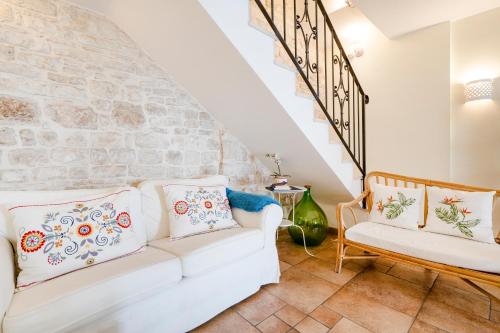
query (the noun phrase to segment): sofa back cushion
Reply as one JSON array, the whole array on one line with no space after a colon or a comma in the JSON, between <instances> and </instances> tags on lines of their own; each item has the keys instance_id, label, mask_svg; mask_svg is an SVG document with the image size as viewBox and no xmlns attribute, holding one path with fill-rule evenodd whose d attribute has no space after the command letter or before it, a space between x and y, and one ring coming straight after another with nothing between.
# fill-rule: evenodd
<instances>
[{"instance_id":1,"label":"sofa back cushion","mask_svg":"<svg viewBox=\"0 0 500 333\"><path fill-rule=\"evenodd\" d=\"M211 186L228 186L228 178L225 176L210 176L210 177L191 179L177 179L153 180L141 182L138 186L141 193L143 212L143 218L146 226L148 242L170 236L169 227L169 220L165 195L163 189L163 185L188 185Z\"/></svg>"},{"instance_id":2,"label":"sofa back cushion","mask_svg":"<svg viewBox=\"0 0 500 333\"><path fill-rule=\"evenodd\" d=\"M119 191L75 201L63 201L40 204L27 204L12 206L8 210L11 215L12 223L16 236L16 250L20 271L17 281L17 288L24 288L69 272L123 256L141 250L146 244L146 234L138 204L141 198L136 188L125 188Z\"/></svg>"},{"instance_id":3,"label":"sofa back cushion","mask_svg":"<svg viewBox=\"0 0 500 333\"><path fill-rule=\"evenodd\" d=\"M468 192L436 187L427 187L428 197L428 213L426 226L423 230L432 232L451 235L477 241L489 243L494 243L493 226L493 199L496 192Z\"/></svg>"}]
</instances>

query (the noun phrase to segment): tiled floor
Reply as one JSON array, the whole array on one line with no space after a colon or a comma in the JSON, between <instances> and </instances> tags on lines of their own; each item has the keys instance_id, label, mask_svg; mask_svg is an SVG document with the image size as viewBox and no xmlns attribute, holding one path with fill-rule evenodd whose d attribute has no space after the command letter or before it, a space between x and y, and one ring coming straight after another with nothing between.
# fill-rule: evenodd
<instances>
[{"instance_id":1,"label":"tiled floor","mask_svg":"<svg viewBox=\"0 0 500 333\"><path fill-rule=\"evenodd\" d=\"M231 333L259 332L268 333L296 332L307 333L361 333L365 332L396 333L402 332L419 333L427 332L470 333L485 333L500 332L500 303L491 300L457 278L394 262L386 259L346 261L341 274L333 272L336 242L333 236L327 238L323 244L312 250L316 257L309 257L300 245L295 245L285 231L280 233L278 245L282 275L280 284L264 286L259 292L227 310L194 331L198 333L206 332ZM500 288L489 287L490 291L500 296Z\"/></svg>"}]
</instances>

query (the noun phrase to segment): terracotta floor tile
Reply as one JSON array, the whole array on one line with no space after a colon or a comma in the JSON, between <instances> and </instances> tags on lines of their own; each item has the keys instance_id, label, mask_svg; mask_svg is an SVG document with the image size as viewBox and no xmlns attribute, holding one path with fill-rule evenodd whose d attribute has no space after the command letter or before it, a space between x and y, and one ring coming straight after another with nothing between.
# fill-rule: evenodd
<instances>
[{"instance_id":1,"label":"terracotta floor tile","mask_svg":"<svg viewBox=\"0 0 500 333\"><path fill-rule=\"evenodd\" d=\"M291 327L287 324L278 318L273 315L272 315L259 324L257 327L262 333L284 333L288 331Z\"/></svg>"},{"instance_id":2,"label":"terracotta floor tile","mask_svg":"<svg viewBox=\"0 0 500 333\"><path fill-rule=\"evenodd\" d=\"M285 271L289 268L293 266L285 262L281 261L279 263L280 267L280 271L283 273Z\"/></svg>"},{"instance_id":3,"label":"terracotta floor tile","mask_svg":"<svg viewBox=\"0 0 500 333\"><path fill-rule=\"evenodd\" d=\"M310 273L316 276L338 285L343 285L357 275L357 273L346 268L342 269L340 274L335 273L334 268L335 268L334 263L329 262L315 258L310 258L294 266L299 269Z\"/></svg>"},{"instance_id":4,"label":"terracotta floor tile","mask_svg":"<svg viewBox=\"0 0 500 333\"><path fill-rule=\"evenodd\" d=\"M336 251L337 246L337 242L335 238L330 235L329 235L320 245L312 247L310 247L310 249L312 253L316 253L329 249L335 249Z\"/></svg>"},{"instance_id":5,"label":"terracotta floor tile","mask_svg":"<svg viewBox=\"0 0 500 333\"><path fill-rule=\"evenodd\" d=\"M416 319L411 328L409 332L410 333L447 333L447 332L432 325L418 319Z\"/></svg>"},{"instance_id":6,"label":"terracotta floor tile","mask_svg":"<svg viewBox=\"0 0 500 333\"><path fill-rule=\"evenodd\" d=\"M500 323L500 311L495 310L491 310L491 317L490 319L495 322Z\"/></svg>"},{"instance_id":7,"label":"terracotta floor tile","mask_svg":"<svg viewBox=\"0 0 500 333\"><path fill-rule=\"evenodd\" d=\"M288 331L286 332L289 333L301 333L299 332L294 328L293 328Z\"/></svg>"},{"instance_id":8,"label":"terracotta floor tile","mask_svg":"<svg viewBox=\"0 0 500 333\"><path fill-rule=\"evenodd\" d=\"M284 307L286 303L275 296L264 290L260 290L259 292L246 299L240 303L233 307L238 313L252 324L255 325L259 323L277 311Z\"/></svg>"},{"instance_id":9,"label":"terracotta floor tile","mask_svg":"<svg viewBox=\"0 0 500 333\"><path fill-rule=\"evenodd\" d=\"M259 331L232 309L228 309L214 318L208 322L197 328L192 331L194 333L232 333L236 332L241 333L259 333Z\"/></svg>"},{"instance_id":10,"label":"terracotta floor tile","mask_svg":"<svg viewBox=\"0 0 500 333\"><path fill-rule=\"evenodd\" d=\"M330 309L322 305L321 305L313 311L310 315L310 316L316 320L329 328L332 328L342 317L341 315Z\"/></svg>"},{"instance_id":11,"label":"terracotta floor tile","mask_svg":"<svg viewBox=\"0 0 500 333\"><path fill-rule=\"evenodd\" d=\"M455 288L460 289L474 293L482 296L483 294L481 292L469 285L461 279L457 277L449 275L441 272L435 282L435 285L444 284Z\"/></svg>"},{"instance_id":12,"label":"terracotta floor tile","mask_svg":"<svg viewBox=\"0 0 500 333\"><path fill-rule=\"evenodd\" d=\"M438 273L418 266L412 265L408 265L400 263L396 263L387 273L388 274L408 281L419 285L426 288L431 288L434 283L435 279L438 277Z\"/></svg>"},{"instance_id":13,"label":"terracotta floor tile","mask_svg":"<svg viewBox=\"0 0 500 333\"><path fill-rule=\"evenodd\" d=\"M311 257L305 252L304 247L293 243L290 239L289 241L277 242L278 253L280 260L292 265L295 265Z\"/></svg>"},{"instance_id":14,"label":"terracotta floor tile","mask_svg":"<svg viewBox=\"0 0 500 333\"><path fill-rule=\"evenodd\" d=\"M276 313L275 314L276 316L291 326L294 326L299 322L306 317L306 314L294 307L290 305L287 305Z\"/></svg>"},{"instance_id":15,"label":"terracotta floor tile","mask_svg":"<svg viewBox=\"0 0 500 333\"><path fill-rule=\"evenodd\" d=\"M413 317L416 315L422 304L427 293L427 290L410 282L372 270L361 273L356 277L344 288L354 292L363 298L367 298L385 305L386 306Z\"/></svg>"},{"instance_id":16,"label":"terracotta floor tile","mask_svg":"<svg viewBox=\"0 0 500 333\"><path fill-rule=\"evenodd\" d=\"M294 328L301 333L324 333L328 332L328 328L317 321L310 317L306 317Z\"/></svg>"},{"instance_id":17,"label":"terracotta floor tile","mask_svg":"<svg viewBox=\"0 0 500 333\"><path fill-rule=\"evenodd\" d=\"M339 286L317 277L313 275L298 269L295 266L282 273L280 284L270 285L265 288L272 294L280 298L290 305L295 307L305 313L309 313L321 304L340 288Z\"/></svg>"},{"instance_id":18,"label":"terracotta floor tile","mask_svg":"<svg viewBox=\"0 0 500 333\"><path fill-rule=\"evenodd\" d=\"M378 263L385 266L392 267L396 264L397 264L397 262L393 260L384 257L380 257L375 261Z\"/></svg>"},{"instance_id":19,"label":"terracotta floor tile","mask_svg":"<svg viewBox=\"0 0 500 333\"><path fill-rule=\"evenodd\" d=\"M355 262L357 262L358 261L348 260L343 261L342 270L345 268L355 272L358 273L359 273L365 270L366 266L362 266Z\"/></svg>"},{"instance_id":20,"label":"terracotta floor tile","mask_svg":"<svg viewBox=\"0 0 500 333\"><path fill-rule=\"evenodd\" d=\"M467 333L474 332L487 333L500 332L500 326L491 321L485 319L481 317L465 311L460 310L447 304L439 302L433 299L427 299L419 313L417 318L443 330L455 333Z\"/></svg>"},{"instance_id":21,"label":"terracotta floor tile","mask_svg":"<svg viewBox=\"0 0 500 333\"><path fill-rule=\"evenodd\" d=\"M349 285L336 293L323 304L324 305L345 317L372 331L379 333L405 333L409 330L414 318L391 308L373 300L348 288Z\"/></svg>"},{"instance_id":22,"label":"terracotta floor tile","mask_svg":"<svg viewBox=\"0 0 500 333\"><path fill-rule=\"evenodd\" d=\"M500 300L492 299L491 300L492 304L492 308L493 310L497 310L500 311Z\"/></svg>"},{"instance_id":23,"label":"terracotta floor tile","mask_svg":"<svg viewBox=\"0 0 500 333\"><path fill-rule=\"evenodd\" d=\"M335 247L329 247L331 248L326 248L319 251L314 252L315 257L330 263L334 266L337 256L337 248Z\"/></svg>"},{"instance_id":24,"label":"terracotta floor tile","mask_svg":"<svg viewBox=\"0 0 500 333\"><path fill-rule=\"evenodd\" d=\"M490 302L488 297L472 293L461 289L457 289L444 284L440 284L433 287L431 292L428 297L428 300L433 300L452 306L456 308L482 317L489 320L490 312Z\"/></svg>"},{"instance_id":25,"label":"terracotta floor tile","mask_svg":"<svg viewBox=\"0 0 500 333\"><path fill-rule=\"evenodd\" d=\"M329 332L330 333L371 333L370 331L355 323L346 318L342 318Z\"/></svg>"}]
</instances>

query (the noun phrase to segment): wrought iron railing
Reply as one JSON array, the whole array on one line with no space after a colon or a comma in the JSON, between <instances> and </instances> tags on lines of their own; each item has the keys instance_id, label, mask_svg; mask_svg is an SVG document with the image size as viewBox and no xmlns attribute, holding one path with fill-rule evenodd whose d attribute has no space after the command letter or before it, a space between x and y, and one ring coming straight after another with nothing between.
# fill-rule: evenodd
<instances>
[{"instance_id":1,"label":"wrought iron railing","mask_svg":"<svg viewBox=\"0 0 500 333\"><path fill-rule=\"evenodd\" d=\"M364 178L366 174L366 149L365 106L369 100L362 88L354 72L346 52L341 44L323 4L320 0L254 0L267 21L321 110Z\"/></svg>"}]
</instances>

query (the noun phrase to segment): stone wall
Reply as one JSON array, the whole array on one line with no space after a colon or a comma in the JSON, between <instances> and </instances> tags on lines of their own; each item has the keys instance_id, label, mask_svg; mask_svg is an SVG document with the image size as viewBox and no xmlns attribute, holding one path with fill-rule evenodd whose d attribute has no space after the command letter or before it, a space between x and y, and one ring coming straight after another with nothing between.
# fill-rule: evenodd
<instances>
[{"instance_id":1,"label":"stone wall","mask_svg":"<svg viewBox=\"0 0 500 333\"><path fill-rule=\"evenodd\" d=\"M104 17L59 0L0 0L0 189L57 189L111 186L132 183L145 179L223 174L229 175L233 187L251 189L261 185L269 171L234 137L230 134L186 91L139 49L132 40L115 25Z\"/></svg>"}]
</instances>

